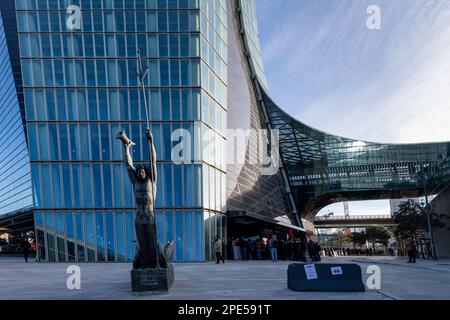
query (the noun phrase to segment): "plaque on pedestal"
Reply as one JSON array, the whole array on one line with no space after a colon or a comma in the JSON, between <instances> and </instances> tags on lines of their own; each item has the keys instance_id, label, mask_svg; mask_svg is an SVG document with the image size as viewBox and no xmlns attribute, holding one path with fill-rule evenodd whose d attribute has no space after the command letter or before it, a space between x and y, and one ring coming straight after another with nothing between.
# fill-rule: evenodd
<instances>
[{"instance_id":1,"label":"plaque on pedestal","mask_svg":"<svg viewBox=\"0 0 450 320\"><path fill-rule=\"evenodd\" d=\"M168 292L173 284L174 280L174 272L173 267L170 263L166 269L134 269L131 271L132 285L132 289L133 293L137 294L156 293L161 293Z\"/></svg>"}]
</instances>

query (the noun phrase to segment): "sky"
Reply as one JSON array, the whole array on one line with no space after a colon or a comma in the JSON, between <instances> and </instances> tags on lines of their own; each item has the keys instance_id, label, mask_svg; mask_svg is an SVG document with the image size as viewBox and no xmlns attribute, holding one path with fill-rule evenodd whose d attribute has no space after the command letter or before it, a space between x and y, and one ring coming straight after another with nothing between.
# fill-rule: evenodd
<instances>
[{"instance_id":1,"label":"sky","mask_svg":"<svg viewBox=\"0 0 450 320\"><path fill-rule=\"evenodd\" d=\"M450 0L275 0L256 0L261 46L270 93L277 104L297 119L318 129L334 134L373 142L404 143L450 141ZM356 214L379 212L384 214L390 211L386 201L351 203L350 210ZM371 4L380 7L381 30L368 30L367 21L371 16L366 10ZM322 211L343 212L342 204L337 204Z\"/></svg>"}]
</instances>

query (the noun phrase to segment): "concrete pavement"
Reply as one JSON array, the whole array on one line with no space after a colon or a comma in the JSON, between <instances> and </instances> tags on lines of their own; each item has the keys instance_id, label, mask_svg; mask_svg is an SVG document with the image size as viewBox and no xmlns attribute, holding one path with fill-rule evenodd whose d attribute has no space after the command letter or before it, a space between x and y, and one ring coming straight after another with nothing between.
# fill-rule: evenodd
<instances>
[{"instance_id":1,"label":"concrete pavement","mask_svg":"<svg viewBox=\"0 0 450 320\"><path fill-rule=\"evenodd\" d=\"M287 289L287 267L291 262L280 261L276 264L269 261L228 262L218 265L212 262L195 264L175 264L175 284L168 295L133 296L131 291L130 276L131 264L79 264L81 271L81 290L68 290L66 286L68 275L66 271L69 264L31 263L25 264L21 258L0 257L0 299L109 299L200 300L309 300L313 299L348 300L434 299L450 299L450 261L421 261L415 265L407 264L404 259L385 257L351 257L325 258L325 262L340 263L357 263L362 267L364 283L367 278L366 270L369 265L378 265L381 269L381 290L375 291L368 290L362 293L303 293L293 292Z\"/></svg>"}]
</instances>

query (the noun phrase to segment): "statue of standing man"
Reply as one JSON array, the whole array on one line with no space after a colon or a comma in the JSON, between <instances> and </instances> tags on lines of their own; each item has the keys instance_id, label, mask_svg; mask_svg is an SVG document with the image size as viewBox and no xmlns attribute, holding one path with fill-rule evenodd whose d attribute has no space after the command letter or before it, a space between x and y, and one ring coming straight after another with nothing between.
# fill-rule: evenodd
<instances>
[{"instance_id":1,"label":"statue of standing man","mask_svg":"<svg viewBox=\"0 0 450 320\"><path fill-rule=\"evenodd\" d=\"M157 243L157 235L155 219L154 204L156 196L157 186L157 178L156 155L154 144L153 136L149 128L146 131L146 137L149 144L150 158L148 165L140 164L135 169L130 151L134 143L128 138L124 132L120 132L117 138L122 141L124 150L125 162L129 177L132 183L137 206L135 224L136 236L139 248L133 262L134 269L167 269L173 248L173 243L169 244L165 249L159 247Z\"/></svg>"}]
</instances>

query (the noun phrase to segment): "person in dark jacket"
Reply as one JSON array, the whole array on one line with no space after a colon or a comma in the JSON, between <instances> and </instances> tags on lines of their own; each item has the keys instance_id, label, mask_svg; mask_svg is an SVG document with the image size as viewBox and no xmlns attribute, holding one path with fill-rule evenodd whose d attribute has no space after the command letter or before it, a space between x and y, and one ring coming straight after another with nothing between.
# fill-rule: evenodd
<instances>
[{"instance_id":1,"label":"person in dark jacket","mask_svg":"<svg viewBox=\"0 0 450 320\"><path fill-rule=\"evenodd\" d=\"M307 248L309 256L312 262L316 261L315 260L315 247L314 249L315 245L314 242L311 240L310 239L307 245Z\"/></svg>"},{"instance_id":2,"label":"person in dark jacket","mask_svg":"<svg viewBox=\"0 0 450 320\"><path fill-rule=\"evenodd\" d=\"M314 247L315 262L316 261L321 261L320 253L321 251L321 247L318 242L315 242Z\"/></svg>"},{"instance_id":3,"label":"person in dark jacket","mask_svg":"<svg viewBox=\"0 0 450 320\"><path fill-rule=\"evenodd\" d=\"M27 239L24 239L21 244L21 247L23 251L24 257L26 263L28 262L29 252L31 246Z\"/></svg>"},{"instance_id":4,"label":"person in dark jacket","mask_svg":"<svg viewBox=\"0 0 450 320\"><path fill-rule=\"evenodd\" d=\"M278 262L278 242L277 238L275 234L273 234L271 240L270 244L271 254L272 261L275 263Z\"/></svg>"},{"instance_id":5,"label":"person in dark jacket","mask_svg":"<svg viewBox=\"0 0 450 320\"><path fill-rule=\"evenodd\" d=\"M299 244L298 242L294 242L290 245L292 245L293 255L293 260L295 261L299 261L300 259L300 253Z\"/></svg>"},{"instance_id":6,"label":"person in dark jacket","mask_svg":"<svg viewBox=\"0 0 450 320\"><path fill-rule=\"evenodd\" d=\"M233 260L235 259L234 255L233 246L233 240L234 240L232 236L228 241L227 250L227 256L228 260Z\"/></svg>"},{"instance_id":7,"label":"person in dark jacket","mask_svg":"<svg viewBox=\"0 0 450 320\"><path fill-rule=\"evenodd\" d=\"M253 260L253 245L251 241L252 240L248 240L246 241L247 243L247 260Z\"/></svg>"},{"instance_id":8,"label":"person in dark jacket","mask_svg":"<svg viewBox=\"0 0 450 320\"><path fill-rule=\"evenodd\" d=\"M416 263L417 254L417 250L414 244L412 244L408 252L409 259L409 263Z\"/></svg>"},{"instance_id":9,"label":"person in dark jacket","mask_svg":"<svg viewBox=\"0 0 450 320\"><path fill-rule=\"evenodd\" d=\"M247 261L247 244L246 240L242 237L240 237L239 241L240 253L241 257L241 261Z\"/></svg>"},{"instance_id":10,"label":"person in dark jacket","mask_svg":"<svg viewBox=\"0 0 450 320\"><path fill-rule=\"evenodd\" d=\"M303 262L307 262L306 255L306 245L302 242L300 242L299 245L299 260Z\"/></svg>"},{"instance_id":11,"label":"person in dark jacket","mask_svg":"<svg viewBox=\"0 0 450 320\"><path fill-rule=\"evenodd\" d=\"M215 252L217 261L216 263L219 264L221 260L224 264L225 262L223 255L223 244L219 236L216 236L214 243Z\"/></svg>"}]
</instances>

